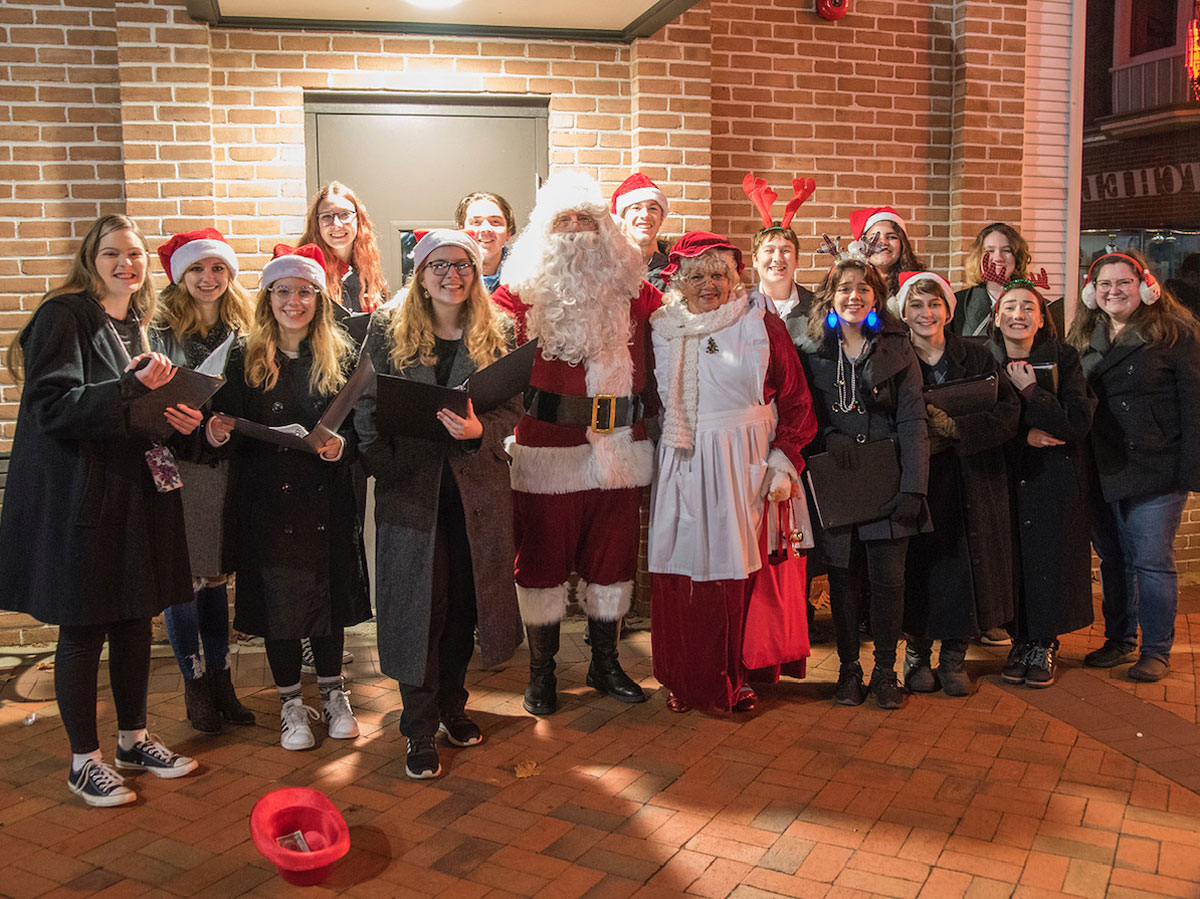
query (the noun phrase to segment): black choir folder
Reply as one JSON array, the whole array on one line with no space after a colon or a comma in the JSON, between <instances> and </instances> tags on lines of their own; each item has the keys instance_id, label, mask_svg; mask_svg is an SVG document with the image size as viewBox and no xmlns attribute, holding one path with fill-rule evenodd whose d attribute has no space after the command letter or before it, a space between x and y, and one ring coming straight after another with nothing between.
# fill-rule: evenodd
<instances>
[{"instance_id":1,"label":"black choir folder","mask_svg":"<svg viewBox=\"0 0 1200 899\"><path fill-rule=\"evenodd\" d=\"M900 470L895 442L891 438L855 445L855 462L852 468L840 469L831 454L823 453L812 456L806 461L806 473L810 490L822 527L827 529L873 521L887 517L900 488Z\"/></svg>"},{"instance_id":2,"label":"black choir folder","mask_svg":"<svg viewBox=\"0 0 1200 899\"><path fill-rule=\"evenodd\" d=\"M336 434L355 405L370 385L375 373L371 358L363 353L354 372L331 402L322 416L311 432L299 423L273 427L245 419L217 413L219 417L232 422L235 430L245 436L293 449L315 454L330 437Z\"/></svg>"},{"instance_id":3,"label":"black choir folder","mask_svg":"<svg viewBox=\"0 0 1200 899\"><path fill-rule=\"evenodd\" d=\"M332 309L335 322L347 332L356 346L361 346L365 338L371 318L371 313L353 313L337 303L333 303Z\"/></svg>"},{"instance_id":4,"label":"black choir folder","mask_svg":"<svg viewBox=\"0 0 1200 899\"><path fill-rule=\"evenodd\" d=\"M448 443L454 440L436 417L438 410L447 409L461 417L466 415L468 398L472 402L477 416L493 410L524 390L528 386L536 354L537 340L532 340L489 365L473 373L462 385L452 388L383 374L377 375L377 421L379 433L386 436L414 437Z\"/></svg>"},{"instance_id":5,"label":"black choir folder","mask_svg":"<svg viewBox=\"0 0 1200 899\"><path fill-rule=\"evenodd\" d=\"M225 382L223 374L234 339L232 333L194 369L178 368L169 382L133 400L129 412L131 430L157 441L163 441L175 432L164 416L166 408L181 404L198 409L211 398ZM150 361L146 360L138 368Z\"/></svg>"},{"instance_id":6,"label":"black choir folder","mask_svg":"<svg viewBox=\"0 0 1200 899\"><path fill-rule=\"evenodd\" d=\"M941 410L952 418L962 415L987 411L994 407L997 399L997 377L995 373L947 381L940 384L926 386L923 391L925 402Z\"/></svg>"}]
</instances>

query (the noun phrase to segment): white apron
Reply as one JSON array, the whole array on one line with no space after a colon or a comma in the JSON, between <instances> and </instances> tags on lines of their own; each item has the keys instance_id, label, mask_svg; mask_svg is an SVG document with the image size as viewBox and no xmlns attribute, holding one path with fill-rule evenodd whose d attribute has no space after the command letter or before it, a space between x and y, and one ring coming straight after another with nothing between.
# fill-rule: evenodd
<instances>
[{"instance_id":1,"label":"white apron","mask_svg":"<svg viewBox=\"0 0 1200 899\"><path fill-rule=\"evenodd\" d=\"M707 338L701 336L698 357L699 387L695 449L689 452L659 443L656 475L651 498L648 556L649 572L683 575L697 581L743 579L762 566L758 540L764 505L759 492L768 473L766 462L778 418L774 406L762 400L771 349L761 309L750 308L737 321ZM667 391L669 348L656 329L653 335L659 391Z\"/></svg>"}]
</instances>

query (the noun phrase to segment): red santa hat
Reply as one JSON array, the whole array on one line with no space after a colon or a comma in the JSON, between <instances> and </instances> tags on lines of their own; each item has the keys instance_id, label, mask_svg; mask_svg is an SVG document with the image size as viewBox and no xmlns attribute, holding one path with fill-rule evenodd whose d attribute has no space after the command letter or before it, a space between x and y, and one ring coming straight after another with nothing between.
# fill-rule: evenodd
<instances>
[{"instance_id":1,"label":"red santa hat","mask_svg":"<svg viewBox=\"0 0 1200 899\"><path fill-rule=\"evenodd\" d=\"M221 260L230 269L232 278L237 276L238 264L233 249L221 234L214 227L177 234L161 246L157 252L163 268L173 284L181 283L182 276L190 266L201 259L214 258Z\"/></svg>"},{"instance_id":2,"label":"red santa hat","mask_svg":"<svg viewBox=\"0 0 1200 899\"><path fill-rule=\"evenodd\" d=\"M315 244L307 244L297 248L281 243L274 246L272 260L264 267L262 275L262 284L269 288L275 281L290 277L300 278L309 282L316 288L323 291L326 285L325 274L325 258L321 249Z\"/></svg>"},{"instance_id":3,"label":"red santa hat","mask_svg":"<svg viewBox=\"0 0 1200 899\"><path fill-rule=\"evenodd\" d=\"M876 224L883 221L893 221L904 231L906 227L904 221L892 207L888 206L855 210L851 213L849 219L852 233L854 240L861 240L866 233Z\"/></svg>"},{"instance_id":4,"label":"red santa hat","mask_svg":"<svg viewBox=\"0 0 1200 899\"><path fill-rule=\"evenodd\" d=\"M929 270L919 272L901 272L899 278L899 288L896 295L889 301L890 310L899 317L903 318L907 300L911 294L913 287L919 282L925 280L932 280L940 287L948 307L948 320L953 318L956 307L956 297L951 285L941 276Z\"/></svg>"},{"instance_id":5,"label":"red santa hat","mask_svg":"<svg viewBox=\"0 0 1200 899\"><path fill-rule=\"evenodd\" d=\"M719 249L733 251L738 274L744 270L741 251L725 237L711 232L694 231L684 234L671 248L669 254L669 264L663 268L660 275L667 284L679 267L680 260L684 258L695 258L710 250Z\"/></svg>"},{"instance_id":6,"label":"red santa hat","mask_svg":"<svg viewBox=\"0 0 1200 899\"><path fill-rule=\"evenodd\" d=\"M651 179L639 172L628 177L613 193L611 204L611 213L619 218L623 216L624 211L631 205L646 201L652 201L658 204L664 216L668 215L669 207L666 196Z\"/></svg>"}]
</instances>

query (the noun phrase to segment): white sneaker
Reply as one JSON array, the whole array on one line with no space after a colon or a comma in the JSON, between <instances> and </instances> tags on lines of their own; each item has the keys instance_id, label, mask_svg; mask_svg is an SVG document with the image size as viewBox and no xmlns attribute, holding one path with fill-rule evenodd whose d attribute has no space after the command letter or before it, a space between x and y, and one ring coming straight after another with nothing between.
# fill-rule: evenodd
<instances>
[{"instance_id":1,"label":"white sneaker","mask_svg":"<svg viewBox=\"0 0 1200 899\"><path fill-rule=\"evenodd\" d=\"M281 747L290 750L303 750L311 748L316 744L308 719L317 720L321 717L316 710L304 704L300 697L284 702L281 711Z\"/></svg>"},{"instance_id":2,"label":"white sneaker","mask_svg":"<svg viewBox=\"0 0 1200 899\"><path fill-rule=\"evenodd\" d=\"M324 719L328 726L329 736L336 739L353 739L359 736L360 732L359 727L350 706L347 692L341 689L333 689L323 701Z\"/></svg>"}]
</instances>

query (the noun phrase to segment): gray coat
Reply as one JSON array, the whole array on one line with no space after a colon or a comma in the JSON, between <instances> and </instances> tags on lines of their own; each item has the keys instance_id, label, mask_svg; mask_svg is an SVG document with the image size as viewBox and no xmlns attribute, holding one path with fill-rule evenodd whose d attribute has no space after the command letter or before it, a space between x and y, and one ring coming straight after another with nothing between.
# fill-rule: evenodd
<instances>
[{"instance_id":1,"label":"gray coat","mask_svg":"<svg viewBox=\"0 0 1200 899\"><path fill-rule=\"evenodd\" d=\"M510 658L523 637L515 590L511 487L504 443L521 415L518 398L479 417L484 429L481 445L436 442L416 438L382 437L377 432L375 391L371 388L356 407L355 420L365 469L375 478L377 634L381 671L404 684L422 684L425 677L432 603L432 562L441 480L447 462L463 503L473 571L478 619L477 630L482 664L493 668ZM429 384L437 383L433 367L417 365L398 370L389 357L385 316L373 317L364 347L379 374L396 375ZM448 384L461 384L476 368L464 348L454 359Z\"/></svg>"},{"instance_id":2,"label":"gray coat","mask_svg":"<svg viewBox=\"0 0 1200 899\"><path fill-rule=\"evenodd\" d=\"M193 439L186 444L189 452L178 454L178 464L183 485L180 491L183 503L190 565L193 578L215 578L224 574L222 560L225 503L231 463L229 458L213 451L204 439ZM185 347L169 327L153 327L147 330L151 349L164 354L177 366L190 367Z\"/></svg>"}]
</instances>

